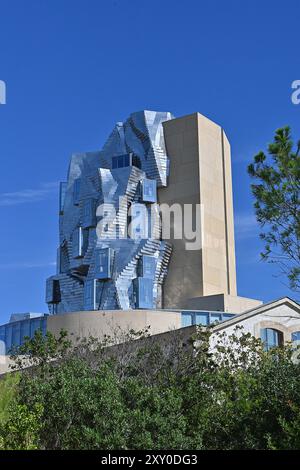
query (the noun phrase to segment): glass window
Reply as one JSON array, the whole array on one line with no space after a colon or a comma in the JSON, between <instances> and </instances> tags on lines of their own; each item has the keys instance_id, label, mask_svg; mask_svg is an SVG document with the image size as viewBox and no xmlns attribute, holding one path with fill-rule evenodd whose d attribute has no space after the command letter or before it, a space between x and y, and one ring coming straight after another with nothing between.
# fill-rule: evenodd
<instances>
[{"instance_id":1,"label":"glass window","mask_svg":"<svg viewBox=\"0 0 300 470\"><path fill-rule=\"evenodd\" d=\"M99 273L103 273L104 271L104 267L106 264L106 256L102 253L100 253L99 256L99 262L98 269Z\"/></svg>"},{"instance_id":2,"label":"glass window","mask_svg":"<svg viewBox=\"0 0 300 470\"><path fill-rule=\"evenodd\" d=\"M53 302L54 298L54 287L53 289L54 284L54 280L50 278L51 279L47 279L46 284L46 303L48 303Z\"/></svg>"},{"instance_id":3,"label":"glass window","mask_svg":"<svg viewBox=\"0 0 300 470\"><path fill-rule=\"evenodd\" d=\"M139 275L142 277L152 278L152 280L155 276L156 264L156 258L152 256L146 255L144 255L140 258L139 263Z\"/></svg>"},{"instance_id":4,"label":"glass window","mask_svg":"<svg viewBox=\"0 0 300 470\"><path fill-rule=\"evenodd\" d=\"M118 168L118 161L117 157L113 157L112 160L112 169L114 169Z\"/></svg>"},{"instance_id":5,"label":"glass window","mask_svg":"<svg viewBox=\"0 0 300 470\"><path fill-rule=\"evenodd\" d=\"M112 254L111 249L107 248L103 248L96 251L95 256L95 277L98 279L110 279L111 277L111 260Z\"/></svg>"},{"instance_id":6,"label":"glass window","mask_svg":"<svg viewBox=\"0 0 300 470\"><path fill-rule=\"evenodd\" d=\"M21 322L21 328L20 339L22 345L24 342L24 338L26 337L30 337L30 320L26 320Z\"/></svg>"},{"instance_id":7,"label":"glass window","mask_svg":"<svg viewBox=\"0 0 300 470\"><path fill-rule=\"evenodd\" d=\"M120 168L124 167L124 156L119 156L118 159L118 168Z\"/></svg>"},{"instance_id":8,"label":"glass window","mask_svg":"<svg viewBox=\"0 0 300 470\"><path fill-rule=\"evenodd\" d=\"M57 250L57 257L56 261L57 265L56 263L57 269L57 274L60 274L62 272L61 257L61 248L60 246Z\"/></svg>"},{"instance_id":9,"label":"glass window","mask_svg":"<svg viewBox=\"0 0 300 470\"><path fill-rule=\"evenodd\" d=\"M191 326L193 325L193 315L190 313L183 313L182 311L181 317L181 321L182 327Z\"/></svg>"},{"instance_id":10,"label":"glass window","mask_svg":"<svg viewBox=\"0 0 300 470\"><path fill-rule=\"evenodd\" d=\"M297 348L300 347L300 331L295 331L297 332L293 332L291 336L292 342L293 347Z\"/></svg>"},{"instance_id":11,"label":"glass window","mask_svg":"<svg viewBox=\"0 0 300 470\"><path fill-rule=\"evenodd\" d=\"M142 185L142 200L145 202L153 202L153 203L157 201L157 184L156 180L152 180L147 178L143 180Z\"/></svg>"},{"instance_id":12,"label":"glass window","mask_svg":"<svg viewBox=\"0 0 300 470\"><path fill-rule=\"evenodd\" d=\"M148 213L146 205L138 203L133 203L129 209L130 223L129 221L128 233L131 239L143 239L148 238L148 228L149 220Z\"/></svg>"},{"instance_id":13,"label":"glass window","mask_svg":"<svg viewBox=\"0 0 300 470\"><path fill-rule=\"evenodd\" d=\"M92 212L92 200L85 200L84 202L83 211L83 215L88 217L91 216Z\"/></svg>"},{"instance_id":14,"label":"glass window","mask_svg":"<svg viewBox=\"0 0 300 470\"><path fill-rule=\"evenodd\" d=\"M73 233L72 238L72 250L73 258L79 258L84 256L86 252L88 246L89 232L88 230L82 229L82 227L78 227Z\"/></svg>"},{"instance_id":15,"label":"glass window","mask_svg":"<svg viewBox=\"0 0 300 470\"><path fill-rule=\"evenodd\" d=\"M0 356L5 356L7 353L6 348L6 344L4 340L0 339Z\"/></svg>"},{"instance_id":16,"label":"glass window","mask_svg":"<svg viewBox=\"0 0 300 470\"><path fill-rule=\"evenodd\" d=\"M166 164L167 162L166 167L166 174L168 178L170 175L170 160L168 157Z\"/></svg>"},{"instance_id":17,"label":"glass window","mask_svg":"<svg viewBox=\"0 0 300 470\"><path fill-rule=\"evenodd\" d=\"M18 346L21 344L21 340L20 336L21 332L21 322L17 322L13 324L12 325L12 345L14 346Z\"/></svg>"},{"instance_id":18,"label":"glass window","mask_svg":"<svg viewBox=\"0 0 300 470\"><path fill-rule=\"evenodd\" d=\"M88 280L85 282L84 297L84 306L85 310L95 310L96 308L96 281L97 280L93 279L92 280Z\"/></svg>"},{"instance_id":19,"label":"glass window","mask_svg":"<svg viewBox=\"0 0 300 470\"><path fill-rule=\"evenodd\" d=\"M130 154L124 154L126 155L121 155L113 157L112 158L112 169L122 168L131 166L132 164L132 158Z\"/></svg>"},{"instance_id":20,"label":"glass window","mask_svg":"<svg viewBox=\"0 0 300 470\"><path fill-rule=\"evenodd\" d=\"M46 303L56 303L60 302L60 297L61 299L60 292L60 287L59 280L51 278L48 278L46 282Z\"/></svg>"},{"instance_id":21,"label":"glass window","mask_svg":"<svg viewBox=\"0 0 300 470\"><path fill-rule=\"evenodd\" d=\"M74 205L79 205L80 199L80 192L81 182L79 178L78 178L74 180L73 195L73 201Z\"/></svg>"},{"instance_id":22,"label":"glass window","mask_svg":"<svg viewBox=\"0 0 300 470\"><path fill-rule=\"evenodd\" d=\"M61 182L60 184L59 201L59 210L60 214L63 214L65 198L66 194L67 187L67 183L65 182Z\"/></svg>"},{"instance_id":23,"label":"glass window","mask_svg":"<svg viewBox=\"0 0 300 470\"><path fill-rule=\"evenodd\" d=\"M0 356L5 356L6 354L6 326L4 325L2 326L0 326Z\"/></svg>"},{"instance_id":24,"label":"glass window","mask_svg":"<svg viewBox=\"0 0 300 470\"><path fill-rule=\"evenodd\" d=\"M271 349L272 348L282 345L283 341L283 333L275 329L270 328L266 328L261 330L261 338L264 344L264 349L267 351Z\"/></svg>"},{"instance_id":25,"label":"glass window","mask_svg":"<svg viewBox=\"0 0 300 470\"><path fill-rule=\"evenodd\" d=\"M47 317L43 317L42 319L41 317L41 327L43 335L45 336L47 331Z\"/></svg>"},{"instance_id":26,"label":"glass window","mask_svg":"<svg viewBox=\"0 0 300 470\"><path fill-rule=\"evenodd\" d=\"M32 319L30 325L30 337L33 338L36 330L38 330L38 329L40 325L40 321L36 319Z\"/></svg>"},{"instance_id":27,"label":"glass window","mask_svg":"<svg viewBox=\"0 0 300 470\"><path fill-rule=\"evenodd\" d=\"M33 338L35 333L37 330L41 330L44 336L46 333L46 326L47 322L46 318L42 317L38 317L40 318L32 319L31 318L30 325L30 332L29 336L32 338Z\"/></svg>"},{"instance_id":28,"label":"glass window","mask_svg":"<svg viewBox=\"0 0 300 470\"><path fill-rule=\"evenodd\" d=\"M73 233L72 238L72 252L73 258L78 258L83 256L83 249L82 251L83 245L83 236L82 229L81 227L77 227Z\"/></svg>"},{"instance_id":29,"label":"glass window","mask_svg":"<svg viewBox=\"0 0 300 470\"><path fill-rule=\"evenodd\" d=\"M83 227L86 228L94 227L96 224L96 201L93 199L89 199L84 201L83 210Z\"/></svg>"},{"instance_id":30,"label":"glass window","mask_svg":"<svg viewBox=\"0 0 300 470\"><path fill-rule=\"evenodd\" d=\"M210 323L214 323L222 321L221 320L221 314L219 314L211 313L210 316Z\"/></svg>"},{"instance_id":31,"label":"glass window","mask_svg":"<svg viewBox=\"0 0 300 470\"><path fill-rule=\"evenodd\" d=\"M153 307L153 280L148 278L143 278L139 277L139 278L134 279L134 289L136 301L136 307L139 308L147 308L152 309Z\"/></svg>"},{"instance_id":32,"label":"glass window","mask_svg":"<svg viewBox=\"0 0 300 470\"><path fill-rule=\"evenodd\" d=\"M124 160L124 166L126 167L130 166L130 159L129 155L125 155Z\"/></svg>"},{"instance_id":33,"label":"glass window","mask_svg":"<svg viewBox=\"0 0 300 470\"><path fill-rule=\"evenodd\" d=\"M6 344L6 348L8 352L11 348L12 344L12 324L8 324L7 326L6 324L6 338L5 340Z\"/></svg>"},{"instance_id":34,"label":"glass window","mask_svg":"<svg viewBox=\"0 0 300 470\"><path fill-rule=\"evenodd\" d=\"M204 312L202 313L196 313L195 318L196 316L196 324L199 325L208 325L209 321L209 314Z\"/></svg>"},{"instance_id":35,"label":"glass window","mask_svg":"<svg viewBox=\"0 0 300 470\"><path fill-rule=\"evenodd\" d=\"M228 320L229 319L235 316L236 315L232 314L223 313L222 316L222 321Z\"/></svg>"},{"instance_id":36,"label":"glass window","mask_svg":"<svg viewBox=\"0 0 300 470\"><path fill-rule=\"evenodd\" d=\"M6 329L5 325L1 326L0 327L0 341L6 342L5 341L5 327Z\"/></svg>"},{"instance_id":37,"label":"glass window","mask_svg":"<svg viewBox=\"0 0 300 470\"><path fill-rule=\"evenodd\" d=\"M297 332L293 332L292 335L292 339L293 343L295 341L300 341L300 331L295 331Z\"/></svg>"}]
</instances>

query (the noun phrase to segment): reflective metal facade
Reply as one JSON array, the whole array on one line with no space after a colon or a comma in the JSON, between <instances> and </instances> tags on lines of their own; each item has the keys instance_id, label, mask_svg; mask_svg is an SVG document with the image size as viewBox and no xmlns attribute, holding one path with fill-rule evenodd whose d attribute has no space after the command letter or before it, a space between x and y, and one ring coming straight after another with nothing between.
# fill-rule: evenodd
<instances>
[{"instance_id":1,"label":"reflective metal facade","mask_svg":"<svg viewBox=\"0 0 300 470\"><path fill-rule=\"evenodd\" d=\"M169 160L166 151L162 123L174 117L168 112L141 111L133 114L123 123L118 122L101 152L76 154L72 156L67 181L61 184L59 206L59 232L60 244L57 257L57 274L47 280L46 299L51 313L60 313L85 310L152 308L162 308L162 287L167 271L172 246L160 239L160 223L157 202L157 188L167 186ZM126 228L129 220L131 229L128 234ZM106 204L110 209L112 205L115 211L106 210ZM124 203L120 202L120 197L124 197ZM150 226L152 231L149 236Z\"/></svg>"}]
</instances>

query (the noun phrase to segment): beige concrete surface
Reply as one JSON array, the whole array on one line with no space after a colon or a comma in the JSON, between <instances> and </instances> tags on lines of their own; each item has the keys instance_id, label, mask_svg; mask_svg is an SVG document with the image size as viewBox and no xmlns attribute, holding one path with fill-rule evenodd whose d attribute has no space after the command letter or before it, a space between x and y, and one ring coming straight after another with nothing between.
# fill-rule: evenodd
<instances>
[{"instance_id":1,"label":"beige concrete surface","mask_svg":"<svg viewBox=\"0 0 300 470\"><path fill-rule=\"evenodd\" d=\"M160 204L165 203L171 205L178 202L182 207L186 204L201 204L202 236L201 247L195 250L187 250L185 237L179 240L171 237L170 241L173 246L173 252L169 268L169 272L164 287L164 308L186 308L186 302L188 298L222 293L236 296L236 279L234 233L230 146L226 136L221 127L198 113L163 122L166 147L171 162L168 187L159 189L158 195Z\"/></svg>"},{"instance_id":2,"label":"beige concrete surface","mask_svg":"<svg viewBox=\"0 0 300 470\"><path fill-rule=\"evenodd\" d=\"M188 299L186 303L186 309L200 310L217 311L221 311L231 313L236 313L238 314L262 305L262 301L244 297L227 295L225 294L218 294L214 295L192 298Z\"/></svg>"},{"instance_id":3,"label":"beige concrete surface","mask_svg":"<svg viewBox=\"0 0 300 470\"><path fill-rule=\"evenodd\" d=\"M114 337L117 336L122 340L123 335L130 330L138 331L150 327L149 333L152 335L180 328L181 326L181 317L179 312L173 312L154 310L129 310L125 311L117 310L111 310L107 311L86 311L70 313L59 315L49 316L47 320L47 331L57 335L61 329L66 329L75 341L77 337L84 338L92 336L101 340L106 335Z\"/></svg>"}]
</instances>

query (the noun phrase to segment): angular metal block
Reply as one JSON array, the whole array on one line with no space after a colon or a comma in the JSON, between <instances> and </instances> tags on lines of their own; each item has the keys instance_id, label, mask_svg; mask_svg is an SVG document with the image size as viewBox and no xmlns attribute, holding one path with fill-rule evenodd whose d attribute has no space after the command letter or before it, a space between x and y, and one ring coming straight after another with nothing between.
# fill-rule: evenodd
<instances>
[{"instance_id":1,"label":"angular metal block","mask_svg":"<svg viewBox=\"0 0 300 470\"><path fill-rule=\"evenodd\" d=\"M141 197L143 202L149 202L153 203L157 202L157 184L156 180L145 178L142 182L141 193Z\"/></svg>"},{"instance_id":2,"label":"angular metal block","mask_svg":"<svg viewBox=\"0 0 300 470\"><path fill-rule=\"evenodd\" d=\"M95 252L95 274L94 274L96 279L101 279L103 280L110 279L112 275L111 268L112 268L113 250L109 248L105 248L101 249L97 249Z\"/></svg>"},{"instance_id":3,"label":"angular metal block","mask_svg":"<svg viewBox=\"0 0 300 470\"><path fill-rule=\"evenodd\" d=\"M153 288L153 279L139 277L133 280L134 290L135 304L136 308L145 309L154 309Z\"/></svg>"},{"instance_id":4,"label":"angular metal block","mask_svg":"<svg viewBox=\"0 0 300 470\"><path fill-rule=\"evenodd\" d=\"M144 255L140 258L139 262L139 266L138 273L140 277L153 279L153 281L155 277L156 263L156 258L152 256Z\"/></svg>"}]
</instances>

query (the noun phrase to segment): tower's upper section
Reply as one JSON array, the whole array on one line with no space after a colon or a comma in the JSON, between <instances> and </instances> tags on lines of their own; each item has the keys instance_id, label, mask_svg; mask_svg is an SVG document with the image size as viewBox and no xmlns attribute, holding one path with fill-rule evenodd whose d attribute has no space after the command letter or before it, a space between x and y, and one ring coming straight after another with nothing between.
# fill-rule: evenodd
<instances>
[{"instance_id":1,"label":"tower's upper section","mask_svg":"<svg viewBox=\"0 0 300 470\"><path fill-rule=\"evenodd\" d=\"M100 152L77 154L73 155L70 165L68 178L68 182L72 184L75 179L80 177L82 173L92 172L96 168L115 169L120 168L131 164L145 172L148 178L156 180L158 187L163 187L167 185L167 177L169 169L169 162L166 151L162 123L173 118L171 112L158 112L145 110L138 112L132 113L125 122L118 122ZM125 155L131 155L130 164L127 164L121 157Z\"/></svg>"},{"instance_id":2,"label":"tower's upper section","mask_svg":"<svg viewBox=\"0 0 300 470\"><path fill-rule=\"evenodd\" d=\"M166 152L163 131L162 122L172 119L173 116L168 112L145 111L132 113L128 119L123 123L117 123L101 152L102 166L106 165L111 169L111 157L129 153L132 153L136 165L146 173L147 177L156 180L158 187L167 185L168 160Z\"/></svg>"}]
</instances>

